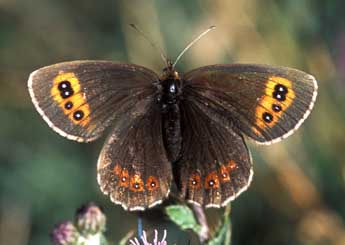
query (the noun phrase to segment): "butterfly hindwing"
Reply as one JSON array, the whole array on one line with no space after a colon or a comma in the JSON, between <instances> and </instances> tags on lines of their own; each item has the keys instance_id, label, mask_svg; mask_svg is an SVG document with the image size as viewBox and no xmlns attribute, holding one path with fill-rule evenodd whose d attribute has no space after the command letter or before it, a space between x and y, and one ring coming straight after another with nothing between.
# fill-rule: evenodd
<instances>
[{"instance_id":1,"label":"butterfly hindwing","mask_svg":"<svg viewBox=\"0 0 345 245\"><path fill-rule=\"evenodd\" d=\"M138 104L144 99L155 92L153 83L159 79L156 74L148 69L140 66L128 64L117 63L109 61L75 61L60 63L42 68L37 70L31 74L28 83L29 91L34 104L36 108L48 124L58 133L70 139L78 141L91 141L99 137L106 127L107 127L116 119L127 113L134 113Z\"/></svg>"},{"instance_id":2,"label":"butterfly hindwing","mask_svg":"<svg viewBox=\"0 0 345 245\"><path fill-rule=\"evenodd\" d=\"M174 164L174 176L181 195L187 201L207 207L220 207L225 205L236 197L248 187L251 181L253 173L250 155L241 135L237 134L234 130L227 129L222 125L214 121L194 104L193 98L184 97L182 104L181 102L182 134L183 139L181 159Z\"/></svg>"},{"instance_id":3,"label":"butterfly hindwing","mask_svg":"<svg viewBox=\"0 0 345 245\"><path fill-rule=\"evenodd\" d=\"M143 210L154 206L160 203L169 194L172 177L171 165L167 159L163 143L162 132L162 122L161 115L157 108L153 105L152 100L147 100L141 104L142 108L139 113L133 114L128 118L124 117L116 123L115 128L106 141L100 155L98 162L98 181L104 194L109 195L112 201L131 211L138 210Z\"/></svg>"},{"instance_id":4,"label":"butterfly hindwing","mask_svg":"<svg viewBox=\"0 0 345 245\"><path fill-rule=\"evenodd\" d=\"M290 68L282 67L275 67L263 65L217 65L202 67L189 72L183 77L185 82L184 89L185 96L193 97L196 105L203 111L215 120L227 127L234 127L259 143L268 144L276 142L288 136L296 130L306 118L309 114L314 104L317 93L317 84L315 79L310 75L301 71Z\"/></svg>"}]
</instances>

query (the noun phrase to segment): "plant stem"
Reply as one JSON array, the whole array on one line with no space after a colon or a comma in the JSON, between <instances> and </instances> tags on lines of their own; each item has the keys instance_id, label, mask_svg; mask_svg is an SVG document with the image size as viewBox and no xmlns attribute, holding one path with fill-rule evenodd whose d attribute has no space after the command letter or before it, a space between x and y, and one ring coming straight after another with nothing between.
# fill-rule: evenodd
<instances>
[{"instance_id":1,"label":"plant stem","mask_svg":"<svg viewBox=\"0 0 345 245\"><path fill-rule=\"evenodd\" d=\"M138 237L140 238L139 240L141 241L141 238L143 234L143 227L141 214L143 213L139 212L138 217L138 222L137 226L138 232Z\"/></svg>"},{"instance_id":2,"label":"plant stem","mask_svg":"<svg viewBox=\"0 0 345 245\"><path fill-rule=\"evenodd\" d=\"M200 224L201 228L199 235L199 239L201 244L206 244L206 243L209 239L209 228L207 222L206 216L204 210L201 206L193 204L192 203L192 207L199 224Z\"/></svg>"}]
</instances>

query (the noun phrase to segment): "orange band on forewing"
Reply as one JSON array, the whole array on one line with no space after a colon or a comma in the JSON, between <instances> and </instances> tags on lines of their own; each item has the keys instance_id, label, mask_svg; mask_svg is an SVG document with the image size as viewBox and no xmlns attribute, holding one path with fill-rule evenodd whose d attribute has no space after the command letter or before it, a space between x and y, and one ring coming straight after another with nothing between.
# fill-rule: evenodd
<instances>
[{"instance_id":1,"label":"orange band on forewing","mask_svg":"<svg viewBox=\"0 0 345 245\"><path fill-rule=\"evenodd\" d=\"M256 119L255 122L256 127L252 127L254 132L259 135L261 134L257 128L257 127L263 130L267 127L271 128L276 125L282 115L290 106L295 98L295 94L292 87L292 82L288 79L276 76L272 76L267 79L266 84L265 95L261 97L255 110ZM279 84L284 86L287 88L287 92L283 101L280 101L272 96L276 85ZM263 117L264 113L269 113L272 117L272 122L264 122ZM273 105L277 105L281 107L281 111L274 111L272 107Z\"/></svg>"},{"instance_id":2,"label":"orange band on forewing","mask_svg":"<svg viewBox=\"0 0 345 245\"><path fill-rule=\"evenodd\" d=\"M73 72L67 73L62 73L56 76L53 81L53 85L51 91L51 95L55 101L59 104L59 106L74 124L85 126L89 124L90 120L90 109L88 104L86 100L85 94L81 90L80 82ZM61 82L68 81L71 85L73 91L73 95L67 98L63 98L61 95L61 92L58 87ZM81 120L76 120L73 115L75 111L82 111L84 115ZM67 102L71 102L73 105L71 109L66 109L65 106Z\"/></svg>"}]
</instances>

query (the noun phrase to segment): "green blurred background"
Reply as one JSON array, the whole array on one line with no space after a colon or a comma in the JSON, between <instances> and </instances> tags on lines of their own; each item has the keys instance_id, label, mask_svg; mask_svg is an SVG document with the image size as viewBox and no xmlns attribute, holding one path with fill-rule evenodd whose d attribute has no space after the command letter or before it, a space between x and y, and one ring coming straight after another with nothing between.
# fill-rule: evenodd
<instances>
[{"instance_id":1,"label":"green blurred background","mask_svg":"<svg viewBox=\"0 0 345 245\"><path fill-rule=\"evenodd\" d=\"M31 71L46 65L68 60L89 59L109 59L139 64L160 72L164 65L158 54L145 40L129 27L129 23L135 23L165 50L170 58L175 58L179 52L191 39L211 25L216 25L217 29L199 42L184 56L177 68L182 72L200 66L218 63L262 63L294 67L314 75L319 82L319 94L314 110L298 132L283 142L270 146L258 146L249 142L253 155L255 174L251 187L232 204L232 244L345 244L345 13L345 0L291 0L287 1L253 0L240 1L236 0L149 1L139 0L110 1L74 0L0 0L0 244L49 244L49 234L56 222L72 218L77 207L91 200L103 206L108 219L107 236L113 241L119 241L128 231L136 229L136 215L114 205L100 192L96 179L96 163L104 138L89 144L79 144L63 138L52 131L38 114L31 102L27 88L27 79ZM169 244L186 244L191 234L181 232L164 218L151 220L144 219L144 228L149 230L154 227L160 230L167 228Z\"/></svg>"}]
</instances>

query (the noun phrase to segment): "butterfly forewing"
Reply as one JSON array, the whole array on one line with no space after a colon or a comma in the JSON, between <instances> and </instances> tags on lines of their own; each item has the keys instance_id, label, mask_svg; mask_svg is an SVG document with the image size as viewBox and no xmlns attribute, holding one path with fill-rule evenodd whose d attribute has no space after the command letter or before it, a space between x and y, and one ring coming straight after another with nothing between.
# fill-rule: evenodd
<instances>
[{"instance_id":1,"label":"butterfly forewing","mask_svg":"<svg viewBox=\"0 0 345 245\"><path fill-rule=\"evenodd\" d=\"M116 118L120 118L124 114L136 113L137 106L143 100L155 92L153 84L158 78L156 74L148 69L136 65L116 63L109 61L75 61L60 63L42 68L32 73L30 76L28 84L31 97L37 109L49 125L56 131L62 135L70 139L80 141L91 141L99 137L106 127L108 127Z\"/></svg>"},{"instance_id":2,"label":"butterfly forewing","mask_svg":"<svg viewBox=\"0 0 345 245\"><path fill-rule=\"evenodd\" d=\"M309 114L314 104L317 93L317 84L314 78L310 75L301 71L289 68L281 67L275 67L263 65L242 65L218 65L202 67L187 73L183 78L185 82L184 90L184 96L192 99L198 108L218 122L226 127L232 127L252 138L259 143L269 144L280 140L286 137L299 127Z\"/></svg>"},{"instance_id":3,"label":"butterfly forewing","mask_svg":"<svg viewBox=\"0 0 345 245\"><path fill-rule=\"evenodd\" d=\"M174 173L181 195L190 202L209 207L218 207L223 206L236 197L249 186L252 176L252 165L249 153L241 135L230 129L227 129L222 125L212 119L195 105L192 98L185 98L181 104L182 132L183 139L181 159L174 165Z\"/></svg>"},{"instance_id":4,"label":"butterfly forewing","mask_svg":"<svg viewBox=\"0 0 345 245\"><path fill-rule=\"evenodd\" d=\"M100 155L98 162L98 180L102 191L110 196L111 200L129 210L143 210L161 203L164 198L169 194L172 176L171 165L167 160L162 137L162 129L161 114L153 103L153 100L149 99L141 104L142 108L141 113L131 115L130 118L124 117L116 123L115 128L105 143Z\"/></svg>"}]
</instances>

